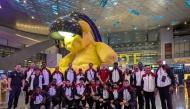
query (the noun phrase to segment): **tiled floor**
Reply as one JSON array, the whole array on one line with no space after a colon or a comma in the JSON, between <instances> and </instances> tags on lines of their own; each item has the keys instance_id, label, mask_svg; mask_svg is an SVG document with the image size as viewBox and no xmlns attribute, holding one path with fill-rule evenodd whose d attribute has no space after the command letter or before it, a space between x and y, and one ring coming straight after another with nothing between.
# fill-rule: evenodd
<instances>
[{"instance_id":1,"label":"tiled floor","mask_svg":"<svg viewBox=\"0 0 190 109\"><path fill-rule=\"evenodd\" d=\"M173 97L173 105L174 109L190 109L190 100L187 99L187 94L186 90L182 87L181 87L177 89L176 89L174 94ZM25 107L24 100L24 94L23 92L20 96L18 108L16 109L29 109L29 105L28 107ZM159 95L157 95L156 100L157 109L161 109L160 98L159 100ZM7 104L3 106L0 106L0 109L7 109Z\"/></svg>"}]
</instances>

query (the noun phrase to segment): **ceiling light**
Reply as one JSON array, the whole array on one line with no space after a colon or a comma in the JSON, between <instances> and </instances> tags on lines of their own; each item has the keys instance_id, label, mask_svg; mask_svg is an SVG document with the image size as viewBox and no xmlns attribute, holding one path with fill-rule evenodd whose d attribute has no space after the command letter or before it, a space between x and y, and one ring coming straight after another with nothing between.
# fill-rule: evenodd
<instances>
[{"instance_id":1,"label":"ceiling light","mask_svg":"<svg viewBox=\"0 0 190 109\"><path fill-rule=\"evenodd\" d=\"M168 27L167 29L169 30L171 28Z\"/></svg>"},{"instance_id":2,"label":"ceiling light","mask_svg":"<svg viewBox=\"0 0 190 109\"><path fill-rule=\"evenodd\" d=\"M85 10L85 8L82 9Z\"/></svg>"},{"instance_id":3,"label":"ceiling light","mask_svg":"<svg viewBox=\"0 0 190 109\"><path fill-rule=\"evenodd\" d=\"M101 26L97 27L100 28L100 27Z\"/></svg>"},{"instance_id":4,"label":"ceiling light","mask_svg":"<svg viewBox=\"0 0 190 109\"><path fill-rule=\"evenodd\" d=\"M30 18L35 19L35 17L33 16Z\"/></svg>"},{"instance_id":5,"label":"ceiling light","mask_svg":"<svg viewBox=\"0 0 190 109\"><path fill-rule=\"evenodd\" d=\"M130 8L129 12L138 16L141 14L137 11L132 9L131 9Z\"/></svg>"},{"instance_id":6,"label":"ceiling light","mask_svg":"<svg viewBox=\"0 0 190 109\"><path fill-rule=\"evenodd\" d=\"M26 4L26 0L22 0L24 1L22 2Z\"/></svg>"},{"instance_id":7,"label":"ceiling light","mask_svg":"<svg viewBox=\"0 0 190 109\"><path fill-rule=\"evenodd\" d=\"M184 22L184 24L187 24L187 22Z\"/></svg>"},{"instance_id":8,"label":"ceiling light","mask_svg":"<svg viewBox=\"0 0 190 109\"><path fill-rule=\"evenodd\" d=\"M107 19L107 17L104 18Z\"/></svg>"},{"instance_id":9,"label":"ceiling light","mask_svg":"<svg viewBox=\"0 0 190 109\"><path fill-rule=\"evenodd\" d=\"M117 5L117 2L115 2L114 5Z\"/></svg>"},{"instance_id":10,"label":"ceiling light","mask_svg":"<svg viewBox=\"0 0 190 109\"><path fill-rule=\"evenodd\" d=\"M158 26L160 26L159 24Z\"/></svg>"},{"instance_id":11,"label":"ceiling light","mask_svg":"<svg viewBox=\"0 0 190 109\"><path fill-rule=\"evenodd\" d=\"M135 29L137 29L136 27Z\"/></svg>"},{"instance_id":12,"label":"ceiling light","mask_svg":"<svg viewBox=\"0 0 190 109\"><path fill-rule=\"evenodd\" d=\"M0 4L0 9L2 9L1 5Z\"/></svg>"}]
</instances>

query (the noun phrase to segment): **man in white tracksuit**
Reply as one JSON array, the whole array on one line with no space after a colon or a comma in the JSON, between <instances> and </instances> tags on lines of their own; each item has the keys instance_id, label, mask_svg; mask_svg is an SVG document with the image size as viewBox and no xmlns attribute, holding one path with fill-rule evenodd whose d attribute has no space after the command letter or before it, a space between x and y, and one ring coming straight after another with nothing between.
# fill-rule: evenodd
<instances>
[{"instance_id":1,"label":"man in white tracksuit","mask_svg":"<svg viewBox=\"0 0 190 109\"><path fill-rule=\"evenodd\" d=\"M156 74L155 74L151 72L151 68L150 66L146 66L145 71L146 72L142 77L141 85L142 89L141 93L145 96L146 105L146 109L152 109L156 109L155 101L155 97L157 93L156 83L156 79L154 78L156 78ZM149 99L151 102L151 104L152 108L150 108L150 104Z\"/></svg>"},{"instance_id":2,"label":"man in white tracksuit","mask_svg":"<svg viewBox=\"0 0 190 109\"><path fill-rule=\"evenodd\" d=\"M173 109L172 102L172 96L175 84L175 79L174 75L169 66L163 65L163 60L159 59L158 61L157 59L157 62L159 66L159 67L156 72L156 79L157 85L159 92L161 102L162 106L162 109ZM167 105L166 107L166 103L167 101Z\"/></svg>"},{"instance_id":3,"label":"man in white tracksuit","mask_svg":"<svg viewBox=\"0 0 190 109\"><path fill-rule=\"evenodd\" d=\"M142 75L145 74L145 71L144 71L142 62L139 62L138 65L138 69L139 70L135 71L135 79L136 87L135 85L136 91L136 95L138 98L139 109L144 109L144 99L141 93L141 85Z\"/></svg>"}]
</instances>

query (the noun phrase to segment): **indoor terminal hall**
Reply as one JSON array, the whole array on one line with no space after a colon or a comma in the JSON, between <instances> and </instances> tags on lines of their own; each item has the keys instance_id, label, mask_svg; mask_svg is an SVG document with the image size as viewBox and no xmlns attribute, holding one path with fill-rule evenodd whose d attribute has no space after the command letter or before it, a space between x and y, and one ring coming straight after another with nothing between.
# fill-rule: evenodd
<instances>
[{"instance_id":1,"label":"indoor terminal hall","mask_svg":"<svg viewBox=\"0 0 190 109\"><path fill-rule=\"evenodd\" d=\"M0 109L190 109L190 0L0 0Z\"/></svg>"}]
</instances>

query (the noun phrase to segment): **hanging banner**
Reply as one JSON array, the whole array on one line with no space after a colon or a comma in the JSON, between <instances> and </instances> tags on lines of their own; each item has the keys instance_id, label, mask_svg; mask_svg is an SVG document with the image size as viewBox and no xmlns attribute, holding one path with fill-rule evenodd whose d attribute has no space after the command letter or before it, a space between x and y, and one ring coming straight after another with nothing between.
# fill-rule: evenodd
<instances>
[{"instance_id":1,"label":"hanging banner","mask_svg":"<svg viewBox=\"0 0 190 109\"><path fill-rule=\"evenodd\" d=\"M172 43L165 43L165 59L172 59Z\"/></svg>"}]
</instances>

